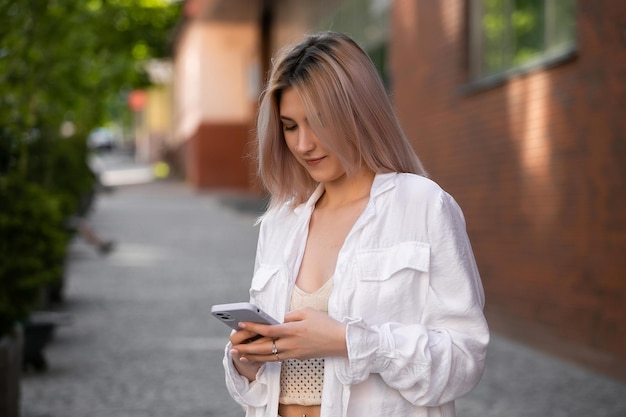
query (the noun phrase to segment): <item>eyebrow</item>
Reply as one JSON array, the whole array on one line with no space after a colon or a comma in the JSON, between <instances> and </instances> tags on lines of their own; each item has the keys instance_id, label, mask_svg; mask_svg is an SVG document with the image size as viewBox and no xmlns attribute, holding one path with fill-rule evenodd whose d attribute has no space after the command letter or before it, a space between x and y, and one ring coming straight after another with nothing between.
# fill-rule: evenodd
<instances>
[{"instance_id":1,"label":"eyebrow","mask_svg":"<svg viewBox=\"0 0 626 417\"><path fill-rule=\"evenodd\" d=\"M281 121L285 121L294 122L295 124L295 120L289 117L281 115L280 117Z\"/></svg>"}]
</instances>

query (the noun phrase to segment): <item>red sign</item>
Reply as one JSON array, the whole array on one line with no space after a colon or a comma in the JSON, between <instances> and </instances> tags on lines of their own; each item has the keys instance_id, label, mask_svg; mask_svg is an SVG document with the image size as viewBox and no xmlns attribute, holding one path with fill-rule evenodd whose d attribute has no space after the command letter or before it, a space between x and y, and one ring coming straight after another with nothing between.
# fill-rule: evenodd
<instances>
[{"instance_id":1,"label":"red sign","mask_svg":"<svg viewBox=\"0 0 626 417\"><path fill-rule=\"evenodd\" d=\"M134 90L129 93L128 99L128 104L130 108L134 111L138 111L143 110L146 104L147 100L147 93L143 90Z\"/></svg>"}]
</instances>

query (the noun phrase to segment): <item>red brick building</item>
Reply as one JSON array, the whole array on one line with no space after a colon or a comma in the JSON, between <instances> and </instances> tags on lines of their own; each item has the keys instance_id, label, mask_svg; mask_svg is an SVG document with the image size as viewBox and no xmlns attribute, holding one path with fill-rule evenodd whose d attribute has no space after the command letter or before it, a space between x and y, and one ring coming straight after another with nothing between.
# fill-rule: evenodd
<instances>
[{"instance_id":1,"label":"red brick building","mask_svg":"<svg viewBox=\"0 0 626 417\"><path fill-rule=\"evenodd\" d=\"M269 56L282 46L313 30L333 28L351 34L369 52L387 81L403 126L431 176L457 199L464 211L486 292L488 319L493 330L626 380L626 1L547 0L543 2L502 0L334 0L312 1L187 0L188 6L195 6L202 25L210 25L205 36L234 63L241 62L245 67L226 72L229 77L204 81L206 95L224 88L224 83L242 84L241 75L257 71L259 83L268 67ZM241 162L254 122L254 99L242 98L245 108L213 100L196 102L215 108L188 126L178 142L187 162L187 172L195 186L235 185L252 188L250 166ZM201 72L210 73L211 61L207 59ZM249 35L235 36L235 28Z\"/></svg>"},{"instance_id":2,"label":"red brick building","mask_svg":"<svg viewBox=\"0 0 626 417\"><path fill-rule=\"evenodd\" d=\"M260 63L260 32L258 20L260 16L261 2L201 0L186 0L184 7L184 16L176 40L173 70L174 134L167 144L167 158L177 172L183 175L193 188L231 188L247 190L256 189L254 159L249 157L254 136L254 122L257 101L261 86Z\"/></svg>"},{"instance_id":3,"label":"red brick building","mask_svg":"<svg viewBox=\"0 0 626 417\"><path fill-rule=\"evenodd\" d=\"M573 16L573 43L553 56L543 57L524 68L484 77L476 73L474 34L473 2L458 0L436 1L395 0L392 10L390 49L393 97L402 123L431 176L454 195L463 208L487 294L487 313L493 329L626 379L626 2L620 0L576 1Z\"/></svg>"}]
</instances>

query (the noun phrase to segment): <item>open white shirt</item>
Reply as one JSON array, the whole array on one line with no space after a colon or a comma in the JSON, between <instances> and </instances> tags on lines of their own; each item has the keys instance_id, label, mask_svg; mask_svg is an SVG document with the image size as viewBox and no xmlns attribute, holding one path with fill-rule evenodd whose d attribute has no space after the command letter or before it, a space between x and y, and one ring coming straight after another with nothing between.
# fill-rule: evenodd
<instances>
[{"instance_id":1,"label":"open white shirt","mask_svg":"<svg viewBox=\"0 0 626 417\"><path fill-rule=\"evenodd\" d=\"M412 174L377 174L373 183L368 204L348 235L339 253L334 278L334 288L329 300L328 313L330 317L347 324L346 335L348 358L326 357L321 412L321 417L408 416L454 416L454 400L470 391L480 381L490 332L483 314L484 296L482 286L466 230L463 214L453 198L431 180ZM288 310L290 297L305 248L310 218L317 200L323 193L321 185L306 203L293 209L286 205L268 212L261 223L254 274L250 290L250 301L281 321ZM280 362L265 363L252 383L238 373L232 363L228 344L224 360L227 387L233 398L245 408L247 417L277 417L280 389Z\"/></svg>"}]
</instances>

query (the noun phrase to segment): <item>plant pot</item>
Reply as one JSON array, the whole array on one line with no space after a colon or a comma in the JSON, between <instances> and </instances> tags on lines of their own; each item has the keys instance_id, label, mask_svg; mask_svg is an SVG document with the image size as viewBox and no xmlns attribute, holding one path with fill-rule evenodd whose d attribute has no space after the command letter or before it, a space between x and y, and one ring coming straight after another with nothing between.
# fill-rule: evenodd
<instances>
[{"instance_id":1,"label":"plant pot","mask_svg":"<svg viewBox=\"0 0 626 417\"><path fill-rule=\"evenodd\" d=\"M22 348L22 334L20 329L13 334L0 337L0 416L13 417L19 417L20 401L21 358Z\"/></svg>"},{"instance_id":2,"label":"plant pot","mask_svg":"<svg viewBox=\"0 0 626 417\"><path fill-rule=\"evenodd\" d=\"M45 288L46 292L46 300L47 302L46 307L49 307L64 303L64 279L60 279L50 284Z\"/></svg>"},{"instance_id":3,"label":"plant pot","mask_svg":"<svg viewBox=\"0 0 626 417\"><path fill-rule=\"evenodd\" d=\"M24 339L22 355L22 361L23 369L27 370L31 368L38 372L42 372L48 370L48 364L45 355L45 348L52 338L56 326L55 322L40 320L35 321L31 320L24 324Z\"/></svg>"}]
</instances>

